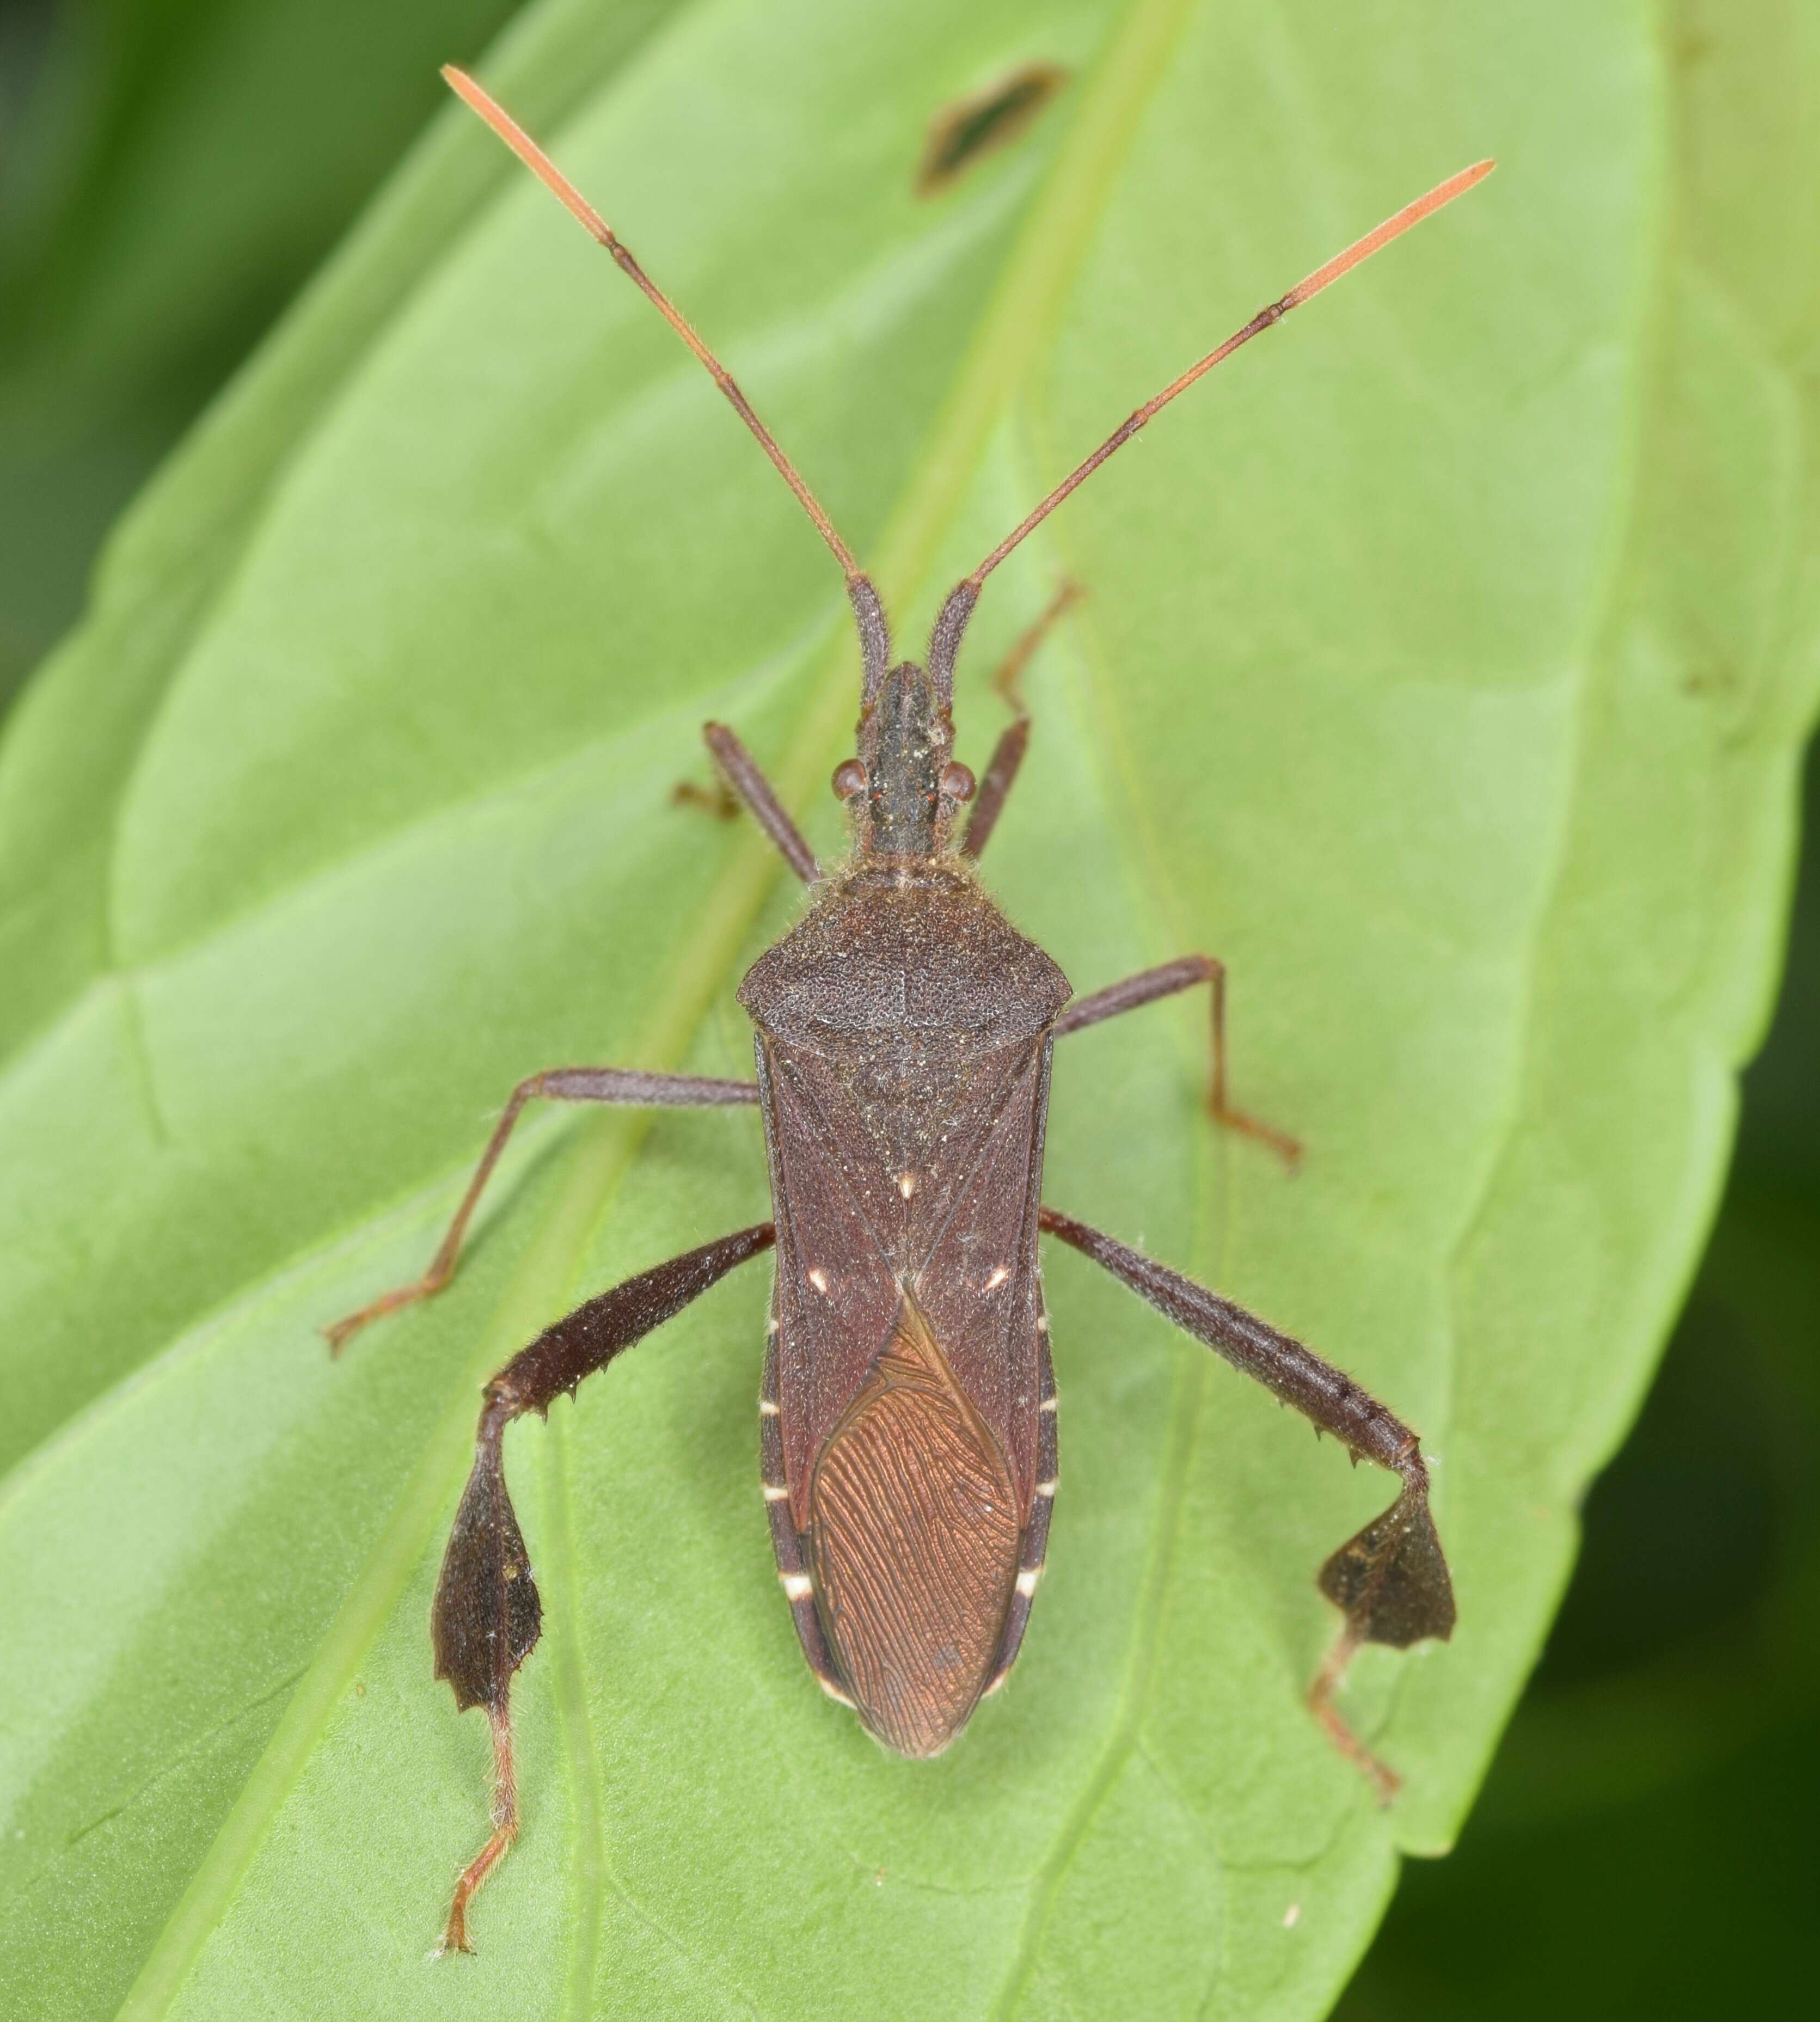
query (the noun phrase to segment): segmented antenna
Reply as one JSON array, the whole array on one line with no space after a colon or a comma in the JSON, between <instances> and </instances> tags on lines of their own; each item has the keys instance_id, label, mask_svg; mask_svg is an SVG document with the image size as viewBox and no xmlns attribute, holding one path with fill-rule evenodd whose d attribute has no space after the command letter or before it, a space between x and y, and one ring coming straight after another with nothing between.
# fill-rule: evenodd
<instances>
[{"instance_id":1,"label":"segmented antenna","mask_svg":"<svg viewBox=\"0 0 1820 2022\"><path fill-rule=\"evenodd\" d=\"M1393 240L1483 180L1497 164L1488 159L1462 170L1410 204L1321 267L1206 355L1136 411L1039 504L1016 528L976 567L950 596L950 605L959 605L965 591L973 593L955 612L962 625L986 577L1076 488L1165 407L1242 345Z\"/></svg>"},{"instance_id":2,"label":"segmented antenna","mask_svg":"<svg viewBox=\"0 0 1820 2022\"><path fill-rule=\"evenodd\" d=\"M850 587L863 576L855 559L815 497L751 407L741 390L686 319L650 279L606 222L556 168L545 153L475 79L455 66L446 65L441 73L450 87L537 175L655 305L706 367L790 488L841 567Z\"/></svg>"}]
</instances>

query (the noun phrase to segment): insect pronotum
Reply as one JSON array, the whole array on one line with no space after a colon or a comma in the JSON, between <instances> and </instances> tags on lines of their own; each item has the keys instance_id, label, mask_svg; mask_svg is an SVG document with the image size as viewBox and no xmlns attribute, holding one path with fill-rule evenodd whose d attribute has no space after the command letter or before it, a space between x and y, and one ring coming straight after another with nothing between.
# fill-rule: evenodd
<instances>
[{"instance_id":1,"label":"insect pronotum","mask_svg":"<svg viewBox=\"0 0 1820 2022\"><path fill-rule=\"evenodd\" d=\"M1038 1251L1039 1231L1081 1250L1184 1329L1402 1483L1395 1502L1329 1557L1318 1579L1344 1622L1308 1694L1314 1714L1388 1797L1396 1780L1348 1730L1332 1698L1354 1649L1450 1635L1455 1609L1416 1434L1311 1351L1206 1288L1041 1202L1041 1179L1050 1063L1056 1040L1165 997L1205 985L1210 994L1210 1115L1293 1162L1298 1147L1227 1100L1223 965L1192 954L1078 998L1050 957L1014 931L974 874L1016 775L1030 728L1014 687L1017 669L1072 593L1065 587L999 676L1016 713L979 782L951 756L953 669L984 580L1067 496L1163 407L1234 351L1489 173L1488 161L1453 175L1312 273L1137 409L952 589L936 619L924 665L894 660L881 600L820 506L721 365L598 214L477 82L450 68L445 78L605 248L702 361L782 476L841 567L858 630L863 670L856 750L833 775L852 831L849 854L823 867L733 731L710 723L704 737L726 780L808 889L804 916L746 974L738 995L757 1028L752 1082L599 1067L547 1070L514 1089L429 1269L326 1330L337 1351L367 1322L436 1292L450 1279L471 1213L524 1104L532 1098L635 1105L758 1105L768 1154L773 1217L670 1259L595 1298L541 1334L485 1386L473 1467L449 1538L432 1612L435 1662L461 1707L487 1710L494 1748L494 1831L456 1883L443 1944L465 1951L470 1901L517 1835L509 1682L538 1639L542 1608L502 1469L505 1429L599 1371L739 1265L772 1248L778 1254L760 1409L762 1483L779 1578L814 1677L886 1746L914 1757L945 1749L1014 1664L1042 1569L1057 1476L1056 1396Z\"/></svg>"}]
</instances>

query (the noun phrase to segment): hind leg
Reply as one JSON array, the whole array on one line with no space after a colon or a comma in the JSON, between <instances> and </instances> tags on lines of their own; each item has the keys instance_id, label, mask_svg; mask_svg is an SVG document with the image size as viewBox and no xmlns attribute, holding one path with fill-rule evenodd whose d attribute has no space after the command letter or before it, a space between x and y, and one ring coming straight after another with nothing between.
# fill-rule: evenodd
<instances>
[{"instance_id":1,"label":"hind leg","mask_svg":"<svg viewBox=\"0 0 1820 2022\"><path fill-rule=\"evenodd\" d=\"M509 1706L511 1678L537 1644L541 1630L541 1601L505 1480L502 1446L506 1426L528 1411L546 1415L551 1403L680 1311L733 1268L773 1246L775 1228L768 1222L735 1233L669 1260L591 1300L544 1331L494 1377L484 1389L473 1466L446 1547L432 1613L435 1674L450 1681L460 1710L483 1706L491 1728L494 1757L491 1835L454 1885L442 1949L469 1951L468 1906L518 1836L519 1817Z\"/></svg>"},{"instance_id":2,"label":"hind leg","mask_svg":"<svg viewBox=\"0 0 1820 2022\"><path fill-rule=\"evenodd\" d=\"M1268 1146L1293 1170L1300 1157L1300 1141L1231 1104L1228 1100L1225 1021L1226 965L1212 956L1194 954L1141 972L1076 1001L1064 1011L1054 1027L1058 1038L1205 983L1210 990L1211 1070L1206 1107L1216 1122Z\"/></svg>"},{"instance_id":3,"label":"hind leg","mask_svg":"<svg viewBox=\"0 0 1820 2022\"><path fill-rule=\"evenodd\" d=\"M1371 1776L1384 1802L1395 1794L1399 1780L1347 1727L1333 1701L1352 1653L1366 1641L1402 1648L1427 1638L1448 1639L1457 1619L1450 1577L1428 1506L1428 1476L1415 1434L1350 1378L1295 1340L1195 1282L1070 1217L1044 1206L1039 1225L1098 1263L1180 1327L1346 1445L1354 1458L1366 1458L1399 1475L1403 1486L1396 1502L1332 1554L1317 1576L1320 1589L1344 1613L1343 1629L1308 1689L1309 1706L1340 1750Z\"/></svg>"}]
</instances>

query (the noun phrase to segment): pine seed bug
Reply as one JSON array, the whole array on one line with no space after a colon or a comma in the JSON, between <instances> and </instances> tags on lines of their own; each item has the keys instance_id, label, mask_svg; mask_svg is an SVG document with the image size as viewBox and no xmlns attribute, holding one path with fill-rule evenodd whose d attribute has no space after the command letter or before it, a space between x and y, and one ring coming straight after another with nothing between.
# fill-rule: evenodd
<instances>
[{"instance_id":1,"label":"pine seed bug","mask_svg":"<svg viewBox=\"0 0 1820 2022\"><path fill-rule=\"evenodd\" d=\"M1416 1435L1333 1367L1218 1294L1041 1202L1041 1183L1051 1056L1057 1039L1175 994L1205 986L1210 1010L1210 1115L1293 1162L1298 1147L1227 1100L1223 965L1193 954L1078 998L1055 962L1009 925L974 870L1016 778L1030 731L1015 679L1036 639L1027 636L1000 677L1015 712L980 782L953 758L953 670L984 580L1082 481L1162 408L1234 351L1490 173L1481 162L1421 197L1275 301L1129 417L946 597L921 664L892 660L888 621L874 587L732 379L593 209L476 82L451 68L444 77L605 248L699 358L794 494L843 570L863 669L856 751L833 775L852 832L848 856L824 867L733 731L710 723L703 734L722 776L808 889L802 918L748 971L738 995L755 1024L755 1081L720 1080L600 1066L538 1073L513 1091L429 1269L326 1330L337 1352L368 1321L437 1291L451 1276L470 1215L524 1104L532 1099L639 1105L757 1105L768 1155L773 1218L709 1243L623 1282L544 1330L485 1386L473 1467L449 1538L432 1615L436 1667L461 1708L487 1710L495 1756L493 1833L456 1883L443 1947L466 1951L469 1903L518 1832L509 1690L539 1637L542 1607L502 1467L507 1425L576 1388L738 1266L769 1249L778 1256L760 1406L761 1480L779 1574L811 1672L885 1746L914 1758L945 1749L1015 1662L1042 1571L1057 1475L1056 1392L1038 1251L1039 1232L1072 1246L1348 1448L1401 1478L1397 1500L1326 1560L1318 1582L1344 1620L1308 1702L1334 1740L1390 1794L1395 1779L1346 1728L1332 1701L1347 1659L1368 1641L1399 1648L1451 1633L1455 1608Z\"/></svg>"}]
</instances>

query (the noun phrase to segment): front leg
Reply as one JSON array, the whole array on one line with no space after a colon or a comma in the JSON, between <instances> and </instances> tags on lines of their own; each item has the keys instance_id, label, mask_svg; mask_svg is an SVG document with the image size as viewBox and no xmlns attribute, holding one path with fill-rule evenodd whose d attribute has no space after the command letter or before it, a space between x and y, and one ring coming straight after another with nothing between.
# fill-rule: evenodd
<instances>
[{"instance_id":1,"label":"front leg","mask_svg":"<svg viewBox=\"0 0 1820 2022\"><path fill-rule=\"evenodd\" d=\"M1297 1140L1231 1104L1227 1097L1225 1020L1226 966L1211 955L1194 954L1143 971L1077 1001L1062 1013L1054 1029L1059 1038L1205 983L1210 991L1211 1074L1207 1101L1209 1113L1218 1123L1264 1143L1293 1170L1300 1159L1302 1148Z\"/></svg>"},{"instance_id":2,"label":"front leg","mask_svg":"<svg viewBox=\"0 0 1820 2022\"><path fill-rule=\"evenodd\" d=\"M1013 720L998 740L980 781L961 848L962 855L977 860L988 841L1023 763L1031 726L1021 686L1021 673L1049 630L1081 593L1073 582L1063 580L1045 610L1019 638L992 677L993 684L1012 712Z\"/></svg>"},{"instance_id":3,"label":"front leg","mask_svg":"<svg viewBox=\"0 0 1820 2022\"><path fill-rule=\"evenodd\" d=\"M369 1304L323 1329L337 1357L353 1334L374 1319L439 1291L452 1276L465 1232L480 1195L526 1103L534 1098L633 1106L710 1106L757 1104L759 1093L755 1083L608 1068L571 1068L546 1071L519 1083L503 1111L435 1257L422 1277L382 1294Z\"/></svg>"},{"instance_id":4,"label":"front leg","mask_svg":"<svg viewBox=\"0 0 1820 2022\"><path fill-rule=\"evenodd\" d=\"M1039 1226L1091 1257L1179 1326L1345 1444L1355 1459L1362 1455L1399 1475L1403 1485L1397 1502L1335 1552L1320 1570L1318 1585L1345 1617L1340 1634L1309 1688L1309 1705L1338 1747L1370 1775L1386 1802L1399 1787L1397 1777L1352 1734L1332 1702L1351 1654L1365 1641L1402 1648L1428 1637L1447 1640L1457 1619L1450 1577L1428 1506L1428 1477L1415 1434L1342 1372L1243 1308L1111 1237L1055 1210L1043 1207Z\"/></svg>"},{"instance_id":5,"label":"front leg","mask_svg":"<svg viewBox=\"0 0 1820 2022\"><path fill-rule=\"evenodd\" d=\"M726 726L711 721L703 726L703 738L722 772L726 786L743 802L792 870L806 884L814 884L821 875L818 861L766 776L736 734Z\"/></svg>"},{"instance_id":6,"label":"front leg","mask_svg":"<svg viewBox=\"0 0 1820 2022\"><path fill-rule=\"evenodd\" d=\"M456 1883L442 1949L468 1951L467 1905L515 1841L519 1823L509 1700L510 1680L539 1639L542 1606L505 1480L502 1448L505 1426L527 1411L546 1416L550 1403L676 1314L738 1265L772 1246L775 1227L768 1222L736 1232L675 1257L587 1302L539 1335L485 1386L472 1469L446 1548L432 1610L435 1675L451 1683L459 1710L483 1706L491 1727L494 1759L494 1832Z\"/></svg>"}]
</instances>

